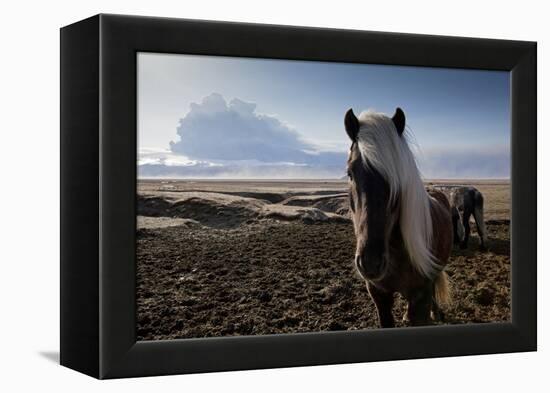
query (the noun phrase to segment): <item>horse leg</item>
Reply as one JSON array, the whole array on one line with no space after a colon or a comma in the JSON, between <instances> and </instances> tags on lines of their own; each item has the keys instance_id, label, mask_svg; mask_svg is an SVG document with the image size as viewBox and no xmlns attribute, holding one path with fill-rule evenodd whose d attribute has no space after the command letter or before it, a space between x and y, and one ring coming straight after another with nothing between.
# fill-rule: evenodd
<instances>
[{"instance_id":1,"label":"horse leg","mask_svg":"<svg viewBox=\"0 0 550 393\"><path fill-rule=\"evenodd\" d=\"M471 212L469 209L465 209L463 213L463 221L462 221L464 228L464 239L460 246L461 249L466 249L468 245L468 243L470 232L470 227L469 223L471 214Z\"/></svg>"},{"instance_id":2,"label":"horse leg","mask_svg":"<svg viewBox=\"0 0 550 393\"><path fill-rule=\"evenodd\" d=\"M479 194L476 198L476 205L474 208L474 213L473 213L477 228L478 235L480 239L480 250L485 251L487 248L487 233L484 220L483 207L483 197Z\"/></svg>"},{"instance_id":3,"label":"horse leg","mask_svg":"<svg viewBox=\"0 0 550 393\"><path fill-rule=\"evenodd\" d=\"M434 321L445 322L445 315L443 311L439 306L437 302L435 294L436 293L435 284L435 280L432 286L432 299L431 316Z\"/></svg>"},{"instance_id":4,"label":"horse leg","mask_svg":"<svg viewBox=\"0 0 550 393\"><path fill-rule=\"evenodd\" d=\"M393 293L383 291L376 287L372 284L367 281L367 287L368 291L376 306L379 319L380 326L383 328L390 328L395 327L395 323L392 311L394 300Z\"/></svg>"},{"instance_id":5,"label":"horse leg","mask_svg":"<svg viewBox=\"0 0 550 393\"><path fill-rule=\"evenodd\" d=\"M434 301L433 298L433 291L431 285L425 287L414 292L409 298L407 309L407 317L409 324L414 326L430 324L430 315Z\"/></svg>"},{"instance_id":6,"label":"horse leg","mask_svg":"<svg viewBox=\"0 0 550 393\"><path fill-rule=\"evenodd\" d=\"M458 244L460 243L460 239L458 233L458 223L459 219L458 212L455 216L455 214L452 215L453 233L453 240L454 244Z\"/></svg>"},{"instance_id":7,"label":"horse leg","mask_svg":"<svg viewBox=\"0 0 550 393\"><path fill-rule=\"evenodd\" d=\"M439 306L435 299L433 299L432 302L432 307L431 316L434 321L436 321L444 323L445 321L445 314L444 312Z\"/></svg>"},{"instance_id":8,"label":"horse leg","mask_svg":"<svg viewBox=\"0 0 550 393\"><path fill-rule=\"evenodd\" d=\"M431 315L433 321L445 323L445 315L444 311L440 307L440 302L445 304L449 304L451 299L449 280L446 271L441 271L432 283L431 288L432 292L432 296Z\"/></svg>"}]
</instances>

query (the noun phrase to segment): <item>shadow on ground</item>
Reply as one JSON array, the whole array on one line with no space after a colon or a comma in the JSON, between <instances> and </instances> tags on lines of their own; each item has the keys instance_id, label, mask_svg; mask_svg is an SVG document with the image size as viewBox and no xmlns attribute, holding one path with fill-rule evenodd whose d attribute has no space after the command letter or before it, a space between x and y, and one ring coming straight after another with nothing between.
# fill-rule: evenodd
<instances>
[{"instance_id":1,"label":"shadow on ground","mask_svg":"<svg viewBox=\"0 0 550 393\"><path fill-rule=\"evenodd\" d=\"M58 364L60 363L60 358L59 351L39 351L38 354L45 359L51 362Z\"/></svg>"}]
</instances>

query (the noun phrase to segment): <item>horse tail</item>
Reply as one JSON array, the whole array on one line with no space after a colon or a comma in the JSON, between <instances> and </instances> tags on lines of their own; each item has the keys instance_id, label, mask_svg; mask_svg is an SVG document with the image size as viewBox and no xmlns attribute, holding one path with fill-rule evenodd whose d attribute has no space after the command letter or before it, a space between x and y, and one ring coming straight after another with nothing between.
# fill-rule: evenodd
<instances>
[{"instance_id":1,"label":"horse tail","mask_svg":"<svg viewBox=\"0 0 550 393\"><path fill-rule=\"evenodd\" d=\"M443 270L436 278L434 284L434 295L437 305L447 304L447 305L451 303L451 290L449 281L447 273Z\"/></svg>"}]
</instances>

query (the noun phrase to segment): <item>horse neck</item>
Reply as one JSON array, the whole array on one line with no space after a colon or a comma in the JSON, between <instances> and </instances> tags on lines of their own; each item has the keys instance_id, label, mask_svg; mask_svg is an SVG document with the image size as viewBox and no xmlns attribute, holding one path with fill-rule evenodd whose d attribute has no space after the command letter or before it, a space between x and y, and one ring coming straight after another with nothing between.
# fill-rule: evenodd
<instances>
[{"instance_id":1,"label":"horse neck","mask_svg":"<svg viewBox=\"0 0 550 393\"><path fill-rule=\"evenodd\" d=\"M422 274L429 277L435 269L435 260L432 249L433 241L433 219L431 198L426 191L418 173L412 173L406 179L406 183L402 185L400 200L400 215L399 220L401 233L403 240L404 246L414 267Z\"/></svg>"},{"instance_id":2,"label":"horse neck","mask_svg":"<svg viewBox=\"0 0 550 393\"><path fill-rule=\"evenodd\" d=\"M430 201L430 207L433 231L432 247L432 253L440 265L445 265L448 259L452 245L452 226L449 202L445 194L439 191L433 191L428 194Z\"/></svg>"}]
</instances>

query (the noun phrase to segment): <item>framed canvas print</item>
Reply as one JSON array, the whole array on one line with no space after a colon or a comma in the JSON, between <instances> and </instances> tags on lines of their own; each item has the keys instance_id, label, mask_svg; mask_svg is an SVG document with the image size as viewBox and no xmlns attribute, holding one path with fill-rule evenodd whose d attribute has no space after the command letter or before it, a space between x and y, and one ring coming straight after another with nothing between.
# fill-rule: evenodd
<instances>
[{"instance_id":1,"label":"framed canvas print","mask_svg":"<svg viewBox=\"0 0 550 393\"><path fill-rule=\"evenodd\" d=\"M107 378L511 352L536 350L536 43L528 42L430 36L109 15L101 15L61 28L61 364L97 378Z\"/></svg>"}]
</instances>

